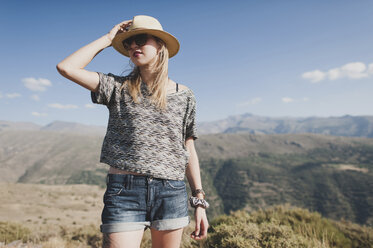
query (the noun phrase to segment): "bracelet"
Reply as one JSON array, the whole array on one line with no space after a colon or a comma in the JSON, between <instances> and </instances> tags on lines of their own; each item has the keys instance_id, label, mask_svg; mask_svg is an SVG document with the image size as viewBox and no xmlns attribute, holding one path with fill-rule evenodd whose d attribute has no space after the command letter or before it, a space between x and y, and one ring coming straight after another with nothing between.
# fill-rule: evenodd
<instances>
[{"instance_id":1,"label":"bracelet","mask_svg":"<svg viewBox=\"0 0 373 248\"><path fill-rule=\"evenodd\" d=\"M193 197L197 196L198 193L202 193L205 198L205 193L203 189L194 189L196 190L192 190L192 196L195 196Z\"/></svg>"},{"instance_id":2,"label":"bracelet","mask_svg":"<svg viewBox=\"0 0 373 248\"><path fill-rule=\"evenodd\" d=\"M190 203L191 207L198 208L196 207L200 206L205 209L209 207L209 203L206 200L195 197L193 197L193 196L189 198Z\"/></svg>"}]
</instances>

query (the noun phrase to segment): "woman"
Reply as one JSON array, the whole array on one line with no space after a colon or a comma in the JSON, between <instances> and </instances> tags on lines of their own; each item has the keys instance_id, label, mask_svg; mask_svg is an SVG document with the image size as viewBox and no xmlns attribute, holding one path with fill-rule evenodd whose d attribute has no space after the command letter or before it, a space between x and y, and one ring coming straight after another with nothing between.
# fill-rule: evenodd
<instances>
[{"instance_id":1,"label":"woman","mask_svg":"<svg viewBox=\"0 0 373 248\"><path fill-rule=\"evenodd\" d=\"M195 230L191 235L196 241L207 237L208 222L205 210L208 206L202 188L198 159L193 141L198 138L196 131L195 114L196 102L193 92L186 86L179 84L168 78L168 59L176 55L179 49L179 43L175 37L164 31L158 20L152 17L140 15L118 24L107 34L76 51L58 64L57 69L63 76L90 90L93 103L106 105L110 112L106 136L103 142L100 161L110 166L107 178L107 188L104 195L104 206L102 216L103 247L139 247L145 229L150 227L153 247L180 247L183 229L190 223L187 206L188 199L184 178L186 174L193 196L189 199L191 206L195 207ZM130 58L135 67L127 77L90 71L84 69L98 53L111 45L120 53Z\"/></svg>"}]
</instances>

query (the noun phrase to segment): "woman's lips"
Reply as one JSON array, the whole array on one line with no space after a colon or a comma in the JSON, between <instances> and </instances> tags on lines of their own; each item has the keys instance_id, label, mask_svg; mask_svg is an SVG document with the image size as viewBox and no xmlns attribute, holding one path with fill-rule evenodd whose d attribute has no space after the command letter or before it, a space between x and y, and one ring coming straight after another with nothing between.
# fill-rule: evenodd
<instances>
[{"instance_id":1,"label":"woman's lips","mask_svg":"<svg viewBox=\"0 0 373 248\"><path fill-rule=\"evenodd\" d=\"M141 53L142 54L141 52L134 52L133 56L135 57L139 57Z\"/></svg>"}]
</instances>

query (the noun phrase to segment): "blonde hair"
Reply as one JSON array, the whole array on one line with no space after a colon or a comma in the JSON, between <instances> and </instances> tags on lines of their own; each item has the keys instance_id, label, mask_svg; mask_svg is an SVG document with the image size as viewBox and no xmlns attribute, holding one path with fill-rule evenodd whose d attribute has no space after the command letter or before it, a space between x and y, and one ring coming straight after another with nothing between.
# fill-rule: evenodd
<instances>
[{"instance_id":1,"label":"blonde hair","mask_svg":"<svg viewBox=\"0 0 373 248\"><path fill-rule=\"evenodd\" d=\"M165 110L167 106L167 99L166 86L168 82L168 65L169 53L165 43L160 39L154 36L153 37L161 47L159 51L158 56L154 69L156 76L154 83L148 88L151 95L150 98L151 102L160 110ZM140 70L138 66L134 66L134 68L130 74L128 75L128 79L123 83L120 89L121 91L127 84L129 93L135 103L139 103L139 94L142 98L141 87L141 81Z\"/></svg>"}]
</instances>

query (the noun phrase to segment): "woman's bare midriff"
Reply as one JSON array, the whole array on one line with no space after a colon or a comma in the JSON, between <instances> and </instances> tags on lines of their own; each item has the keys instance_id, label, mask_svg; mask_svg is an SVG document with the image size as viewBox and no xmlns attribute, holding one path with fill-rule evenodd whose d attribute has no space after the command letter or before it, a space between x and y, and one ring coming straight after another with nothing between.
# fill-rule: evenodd
<instances>
[{"instance_id":1,"label":"woman's bare midriff","mask_svg":"<svg viewBox=\"0 0 373 248\"><path fill-rule=\"evenodd\" d=\"M139 173L133 172L132 172L124 170L117 169L113 167L110 167L109 172L107 173L112 174L127 174L140 175L144 175Z\"/></svg>"}]
</instances>

